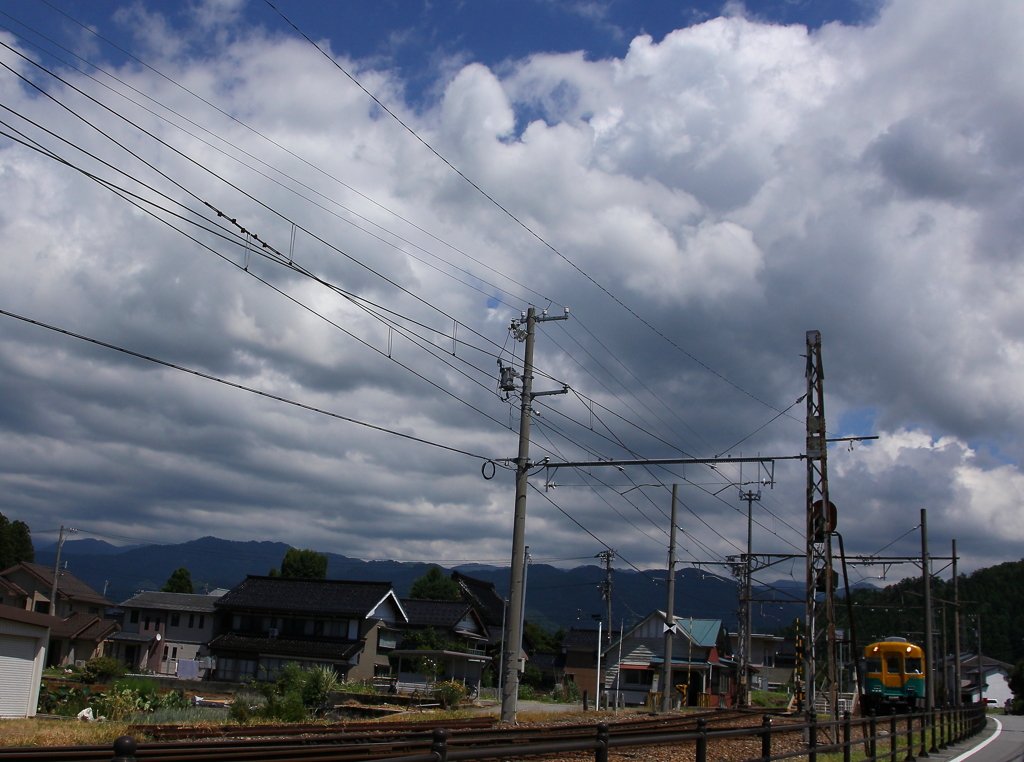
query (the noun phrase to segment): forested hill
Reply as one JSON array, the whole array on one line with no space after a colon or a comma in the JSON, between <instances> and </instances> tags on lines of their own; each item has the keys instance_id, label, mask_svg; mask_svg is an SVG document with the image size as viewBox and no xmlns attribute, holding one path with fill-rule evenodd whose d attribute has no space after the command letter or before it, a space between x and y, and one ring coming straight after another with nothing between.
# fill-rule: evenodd
<instances>
[{"instance_id":1,"label":"forested hill","mask_svg":"<svg viewBox=\"0 0 1024 762\"><path fill-rule=\"evenodd\" d=\"M978 652L977 629L980 617L982 651L986 655L1012 664L1024 658L1024 560L984 568L959 577L959 597L961 601L961 647L964 651ZM915 642L922 642L924 628L922 579L916 576L880 590L859 589L852 593L857 640L862 646L886 636L901 636ZM933 618L937 655L943 652L943 618L945 618L946 652L953 653L953 608L950 604L953 598L951 581L932 579ZM836 612L843 628L847 626L847 610L844 602L840 602Z\"/></svg>"}]
</instances>

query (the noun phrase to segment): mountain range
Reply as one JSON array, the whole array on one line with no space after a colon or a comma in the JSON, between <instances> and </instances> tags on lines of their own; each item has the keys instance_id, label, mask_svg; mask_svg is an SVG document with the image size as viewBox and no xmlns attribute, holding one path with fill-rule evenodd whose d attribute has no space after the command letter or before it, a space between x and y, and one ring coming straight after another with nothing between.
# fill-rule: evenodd
<instances>
[{"instance_id":1,"label":"mountain range","mask_svg":"<svg viewBox=\"0 0 1024 762\"><path fill-rule=\"evenodd\" d=\"M197 592L207 589L234 587L249 574L266 574L271 567L279 567L289 545L281 542L229 541L210 536L179 544L118 546L96 539L67 540L62 547L61 565L117 604L142 590L159 590L174 570L182 566L189 570ZM528 570L526 618L546 628L597 627L592 616L607 611L598 587L605 570L595 563L566 569L533 562ZM735 628L738 601L736 581L707 570L686 568L677 571L675 614L684 617L720 619L731 629ZM639 571L615 569L612 576L612 618L616 629L638 621L653 610L666 608L665 569ZM413 581L423 575L431 564L394 561L366 561L328 552L328 578L392 582L399 596L406 596ZM756 590L756 598L769 599L754 605L754 631L776 631L802 614L804 604L791 601L802 598L802 586L795 581ZM451 567L463 573L494 584L501 595L508 597L509 567L473 564ZM36 549L36 563L53 565L56 544Z\"/></svg>"}]
</instances>

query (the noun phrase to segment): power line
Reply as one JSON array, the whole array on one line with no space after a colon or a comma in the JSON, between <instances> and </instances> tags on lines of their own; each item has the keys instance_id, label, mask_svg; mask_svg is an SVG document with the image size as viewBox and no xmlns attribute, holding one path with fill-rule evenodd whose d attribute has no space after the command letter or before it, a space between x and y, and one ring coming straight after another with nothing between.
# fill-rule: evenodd
<instances>
[{"instance_id":1,"label":"power line","mask_svg":"<svg viewBox=\"0 0 1024 762\"><path fill-rule=\"evenodd\" d=\"M360 426L484 461L491 461L497 463L507 463L509 459L498 459L464 450L390 429L336 413L227 380L219 377L143 354L7 311L0 308L0 314L90 343L169 368L263 397L271 399L309 411L355 424Z\"/></svg>"}]
</instances>

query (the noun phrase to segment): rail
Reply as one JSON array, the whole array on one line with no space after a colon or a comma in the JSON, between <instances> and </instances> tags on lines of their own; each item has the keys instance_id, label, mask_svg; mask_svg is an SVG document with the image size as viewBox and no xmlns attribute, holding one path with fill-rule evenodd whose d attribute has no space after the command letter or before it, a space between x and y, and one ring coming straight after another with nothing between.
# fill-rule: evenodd
<instances>
[{"instance_id":1,"label":"rail","mask_svg":"<svg viewBox=\"0 0 1024 762\"><path fill-rule=\"evenodd\" d=\"M760 739L760 755L745 762L773 762L806 757L807 762L818 762L818 755L842 753L843 762L851 762L853 747L864 747L863 762L915 762L981 732L986 722L985 705L970 706L888 717L854 718L848 713L836 721L819 721L816 715L808 715L803 722L779 722L771 715L763 715L760 725L734 728L708 728L708 716L699 716L685 728L686 717L651 728L642 723L600 724L561 733L519 727L514 734L480 736L484 729L457 731L439 728L416 734L420 739L401 742L396 740L350 745L340 743L279 746L265 741L250 741L245 748L222 742L192 742L187 750L164 748L169 744L144 744L141 749L133 737L123 736L114 742L112 762L134 762L190 760L308 760L312 762L332 762L385 759L389 762L452 762L534 757L569 752L593 752L595 762L607 762L609 749L677 744L694 744L694 762L707 762L709 745L734 739ZM0 750L0 762L33 759L98 759L85 751L88 747L65 747L55 758L53 749ZM783 734L790 738L798 734L803 740L798 750L774 753L775 739ZM415 743L422 751L411 752ZM538 736L550 739L537 741Z\"/></svg>"}]
</instances>

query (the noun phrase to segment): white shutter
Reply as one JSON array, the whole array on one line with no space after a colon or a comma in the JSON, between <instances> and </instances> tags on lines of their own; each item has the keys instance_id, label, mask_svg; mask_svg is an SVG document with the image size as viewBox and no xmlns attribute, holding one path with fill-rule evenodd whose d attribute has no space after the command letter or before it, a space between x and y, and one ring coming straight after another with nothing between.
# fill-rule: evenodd
<instances>
[{"instance_id":1,"label":"white shutter","mask_svg":"<svg viewBox=\"0 0 1024 762\"><path fill-rule=\"evenodd\" d=\"M33 694L34 680L34 660L38 640L32 638L0 634L0 717L24 717L34 714L35 707L30 705Z\"/></svg>"}]
</instances>

